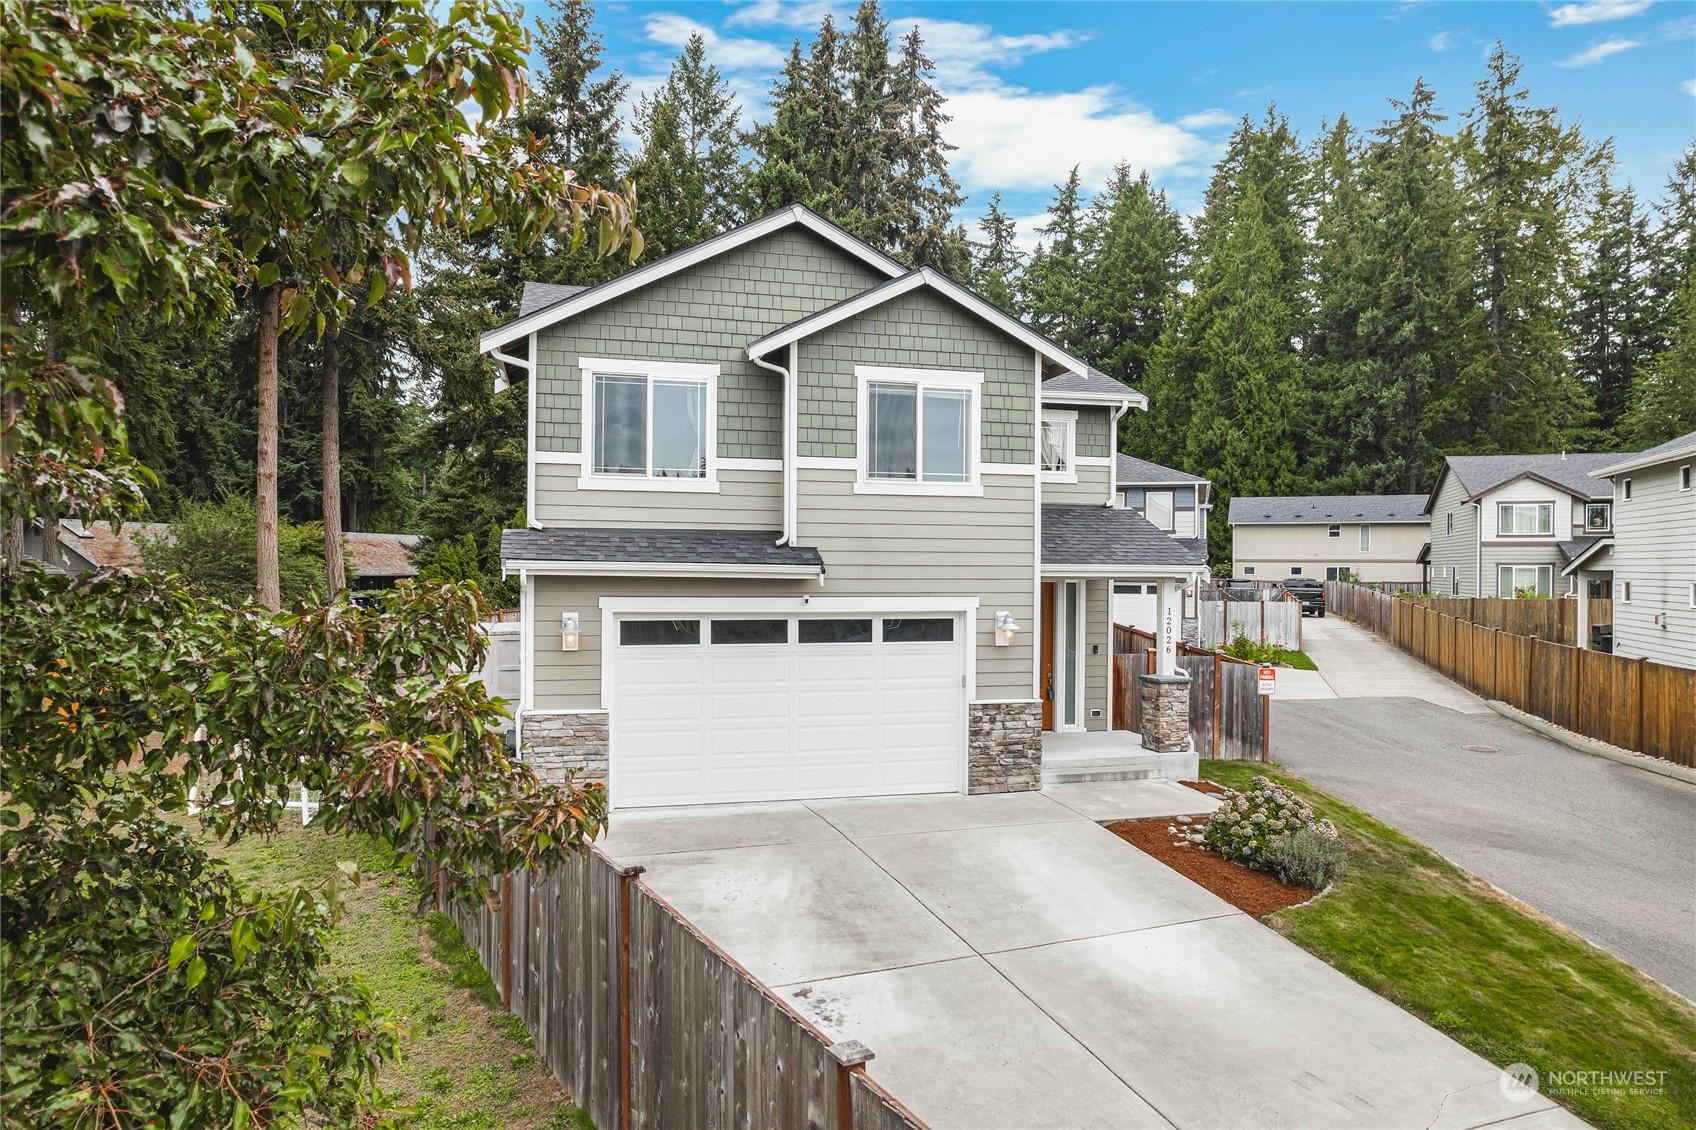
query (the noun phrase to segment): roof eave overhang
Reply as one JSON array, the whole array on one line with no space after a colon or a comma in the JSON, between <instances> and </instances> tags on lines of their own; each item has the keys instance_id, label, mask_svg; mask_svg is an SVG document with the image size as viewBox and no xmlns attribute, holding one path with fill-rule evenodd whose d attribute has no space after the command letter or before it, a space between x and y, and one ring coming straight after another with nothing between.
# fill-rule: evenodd
<instances>
[{"instance_id":1,"label":"roof eave overhang","mask_svg":"<svg viewBox=\"0 0 1696 1130\"><path fill-rule=\"evenodd\" d=\"M1530 479L1563 493L1583 497L1590 501L1606 501L1613 496L1610 482L1608 494L1593 494L1581 495L1570 487L1549 478L1534 471L1524 471L1468 496L1465 501L1469 503L1476 503L1489 494L1524 479Z\"/></svg>"},{"instance_id":2,"label":"roof eave overhang","mask_svg":"<svg viewBox=\"0 0 1696 1130\"><path fill-rule=\"evenodd\" d=\"M1111 565L1053 564L1044 562L1041 569L1042 577L1060 579L1070 578L1130 580L1149 577L1177 579L1187 579L1205 573L1209 567L1204 564L1173 564L1157 565L1121 564Z\"/></svg>"},{"instance_id":3,"label":"roof eave overhang","mask_svg":"<svg viewBox=\"0 0 1696 1130\"><path fill-rule=\"evenodd\" d=\"M513 559L502 561L503 575L525 572L532 575L642 577L777 579L810 579L822 577L826 571L822 565L761 565L673 562L646 562L554 561Z\"/></svg>"},{"instance_id":4,"label":"roof eave overhang","mask_svg":"<svg viewBox=\"0 0 1696 1130\"><path fill-rule=\"evenodd\" d=\"M1126 405L1143 410L1148 408L1148 398L1143 394L1133 389L1124 394L1100 394L1069 392L1041 393L1041 401L1045 404L1056 404L1115 407Z\"/></svg>"},{"instance_id":5,"label":"roof eave overhang","mask_svg":"<svg viewBox=\"0 0 1696 1130\"><path fill-rule=\"evenodd\" d=\"M760 238L795 225L802 226L862 260L893 279L906 271L899 263L800 206L792 206L709 239L690 248L631 271L608 282L595 286L480 335L478 351L486 353L526 337L531 333L571 317L699 263L704 262Z\"/></svg>"},{"instance_id":6,"label":"roof eave overhang","mask_svg":"<svg viewBox=\"0 0 1696 1130\"><path fill-rule=\"evenodd\" d=\"M1696 444L1688 447L1645 457L1635 457L1627 461L1591 472L1591 476L1600 479L1663 464L1696 458Z\"/></svg>"},{"instance_id":7,"label":"roof eave overhang","mask_svg":"<svg viewBox=\"0 0 1696 1130\"><path fill-rule=\"evenodd\" d=\"M1611 549L1614 543L1612 538L1603 538L1582 552L1561 570L1561 576L1567 576L1581 568L1594 557L1599 555L1604 549Z\"/></svg>"}]
</instances>

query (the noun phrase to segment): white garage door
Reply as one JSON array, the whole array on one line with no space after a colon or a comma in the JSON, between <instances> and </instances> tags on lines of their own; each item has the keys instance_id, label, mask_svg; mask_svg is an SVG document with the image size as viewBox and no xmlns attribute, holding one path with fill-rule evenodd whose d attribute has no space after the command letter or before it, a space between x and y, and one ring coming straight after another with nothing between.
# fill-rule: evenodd
<instances>
[{"instance_id":1,"label":"white garage door","mask_svg":"<svg viewBox=\"0 0 1696 1130\"><path fill-rule=\"evenodd\" d=\"M1113 607L1113 619L1115 623L1132 626L1153 632L1157 627L1157 586L1153 584L1131 584L1119 583L1114 586Z\"/></svg>"},{"instance_id":2,"label":"white garage door","mask_svg":"<svg viewBox=\"0 0 1696 1130\"><path fill-rule=\"evenodd\" d=\"M622 618L617 622L612 661L611 801L619 807L957 791L964 739L963 628L956 615L766 617L747 614L680 619Z\"/></svg>"}]
</instances>

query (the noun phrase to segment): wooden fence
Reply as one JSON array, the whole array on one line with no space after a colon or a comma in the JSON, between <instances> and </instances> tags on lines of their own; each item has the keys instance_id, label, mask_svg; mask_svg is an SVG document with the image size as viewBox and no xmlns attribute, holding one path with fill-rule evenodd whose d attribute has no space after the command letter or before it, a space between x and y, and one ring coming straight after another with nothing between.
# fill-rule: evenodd
<instances>
[{"instance_id":1,"label":"wooden fence","mask_svg":"<svg viewBox=\"0 0 1696 1130\"><path fill-rule=\"evenodd\" d=\"M1418 603L1457 619L1510 634L1530 637L1570 646L1579 645L1577 599L1520 599L1423 596L1415 598ZM1360 585L1326 581L1327 604L1332 611L1349 615L1388 637L1387 612L1400 598L1391 593ZM1613 618L1612 600L1603 598L1589 598L1589 625L1611 625Z\"/></svg>"},{"instance_id":2,"label":"wooden fence","mask_svg":"<svg viewBox=\"0 0 1696 1130\"><path fill-rule=\"evenodd\" d=\"M1178 665L1190 675L1190 733L1198 754L1213 759L1264 760L1269 748L1270 715L1269 700L1258 693L1258 667L1215 651L1179 642ZM1154 671L1154 635L1125 625L1115 625L1113 666L1114 686L1112 729L1141 732L1141 694L1135 674Z\"/></svg>"},{"instance_id":3,"label":"wooden fence","mask_svg":"<svg viewBox=\"0 0 1696 1130\"><path fill-rule=\"evenodd\" d=\"M1590 738L1696 767L1696 671L1579 648L1469 620L1442 610L1440 602L1403 600L1354 586L1338 585L1334 607L1353 616L1361 624L1434 669L1485 698L1503 702ZM1481 601L1477 604L1572 604L1568 601ZM1449 599L1449 605L1471 605L1471 601Z\"/></svg>"},{"instance_id":4,"label":"wooden fence","mask_svg":"<svg viewBox=\"0 0 1696 1130\"><path fill-rule=\"evenodd\" d=\"M698 931L639 879L640 867L622 868L594 848L543 877L521 872L495 877L495 904L449 904L445 907L535 1041L537 1051L578 1105L604 1130L698 1126L823 1130L922 1130L923 1124L864 1074L865 1051L857 1042L835 1044Z\"/></svg>"},{"instance_id":5,"label":"wooden fence","mask_svg":"<svg viewBox=\"0 0 1696 1130\"><path fill-rule=\"evenodd\" d=\"M1240 635L1255 641L1293 650L1302 649L1302 606L1297 599L1262 600L1264 601L1224 600L1217 601L1201 600L1197 602L1198 643L1205 648L1215 649L1229 645Z\"/></svg>"}]
</instances>

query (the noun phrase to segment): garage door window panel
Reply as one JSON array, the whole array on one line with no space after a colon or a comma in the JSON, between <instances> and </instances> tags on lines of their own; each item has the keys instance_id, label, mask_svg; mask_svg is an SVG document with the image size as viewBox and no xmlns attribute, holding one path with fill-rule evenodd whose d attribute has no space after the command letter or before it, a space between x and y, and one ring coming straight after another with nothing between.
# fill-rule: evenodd
<instances>
[{"instance_id":1,"label":"garage door window panel","mask_svg":"<svg viewBox=\"0 0 1696 1130\"><path fill-rule=\"evenodd\" d=\"M903 618L899 619L884 619L882 623L882 638L885 643L913 643L952 642L954 621L950 618Z\"/></svg>"},{"instance_id":2,"label":"garage door window panel","mask_svg":"<svg viewBox=\"0 0 1696 1130\"><path fill-rule=\"evenodd\" d=\"M802 619L799 624L799 643L807 644L872 643L872 621L868 619Z\"/></svg>"},{"instance_id":3,"label":"garage door window panel","mask_svg":"<svg viewBox=\"0 0 1696 1130\"><path fill-rule=\"evenodd\" d=\"M696 645L701 644L701 622L697 620L623 620L620 624L620 643L624 646L663 646Z\"/></svg>"},{"instance_id":4,"label":"garage door window panel","mask_svg":"<svg viewBox=\"0 0 1696 1130\"><path fill-rule=\"evenodd\" d=\"M711 642L716 645L785 644L789 642L789 621L785 619L740 619L736 620L716 620L712 621Z\"/></svg>"}]
</instances>

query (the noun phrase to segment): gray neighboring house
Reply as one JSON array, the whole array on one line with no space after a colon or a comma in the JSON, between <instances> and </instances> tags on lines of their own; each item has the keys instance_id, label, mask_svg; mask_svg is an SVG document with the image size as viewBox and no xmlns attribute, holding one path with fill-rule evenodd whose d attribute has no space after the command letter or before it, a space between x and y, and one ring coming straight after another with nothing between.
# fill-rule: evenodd
<instances>
[{"instance_id":1,"label":"gray neighboring house","mask_svg":"<svg viewBox=\"0 0 1696 1130\"><path fill-rule=\"evenodd\" d=\"M1618 453L1562 453L1550 454L1447 457L1425 505L1431 522L1430 585L1434 591L1456 596L1511 597L1522 594L1552 596L1576 591L1606 597L1610 577L1605 569L1572 569L1602 540L1613 534L1614 494L1610 483L1591 474L1629 457Z\"/></svg>"},{"instance_id":2,"label":"gray neighboring house","mask_svg":"<svg viewBox=\"0 0 1696 1130\"><path fill-rule=\"evenodd\" d=\"M1205 564L1208 560L1208 519L1211 508L1211 482L1205 478L1122 453L1115 457L1115 481L1119 506L1136 511L1173 538L1190 544ZM1112 610L1115 622L1150 630L1158 621L1156 586L1132 581L1115 584ZM1183 618L1193 621L1196 615L1196 586L1185 589Z\"/></svg>"},{"instance_id":3,"label":"gray neighboring house","mask_svg":"<svg viewBox=\"0 0 1696 1130\"><path fill-rule=\"evenodd\" d=\"M1294 577L1336 580L1346 571L1361 581L1423 585L1429 526L1424 495L1353 495L1349 496L1244 496L1231 498L1228 514L1232 537L1232 572L1235 577L1276 583Z\"/></svg>"},{"instance_id":4,"label":"gray neighboring house","mask_svg":"<svg viewBox=\"0 0 1696 1130\"><path fill-rule=\"evenodd\" d=\"M527 529L504 534L502 567L521 581L523 663L518 715L523 754L544 773L574 767L606 780L616 808L798 798L1033 789L1069 739L1135 742L1131 734L1106 734L1113 710L1110 592L1120 579L1155 585L1167 611L1205 566L1202 555L1116 503L1115 421L1147 400L935 271L908 269L799 206L774 213L585 291L528 288L518 318L482 336L481 349L528 387ZM1165 672L1176 662L1176 611L1158 656Z\"/></svg>"},{"instance_id":5,"label":"gray neighboring house","mask_svg":"<svg viewBox=\"0 0 1696 1130\"><path fill-rule=\"evenodd\" d=\"M1592 473L1611 482L1614 496L1612 536L1596 543L1568 568L1610 572L1612 577L1614 654L1696 669L1696 487L1692 480L1696 459L1695 432L1616 461Z\"/></svg>"}]
</instances>

